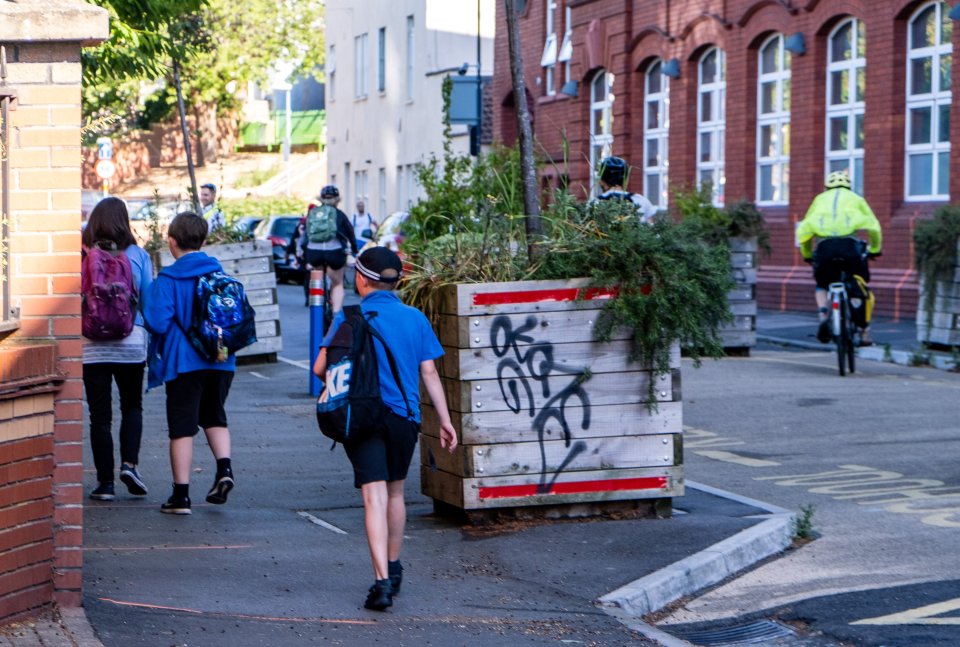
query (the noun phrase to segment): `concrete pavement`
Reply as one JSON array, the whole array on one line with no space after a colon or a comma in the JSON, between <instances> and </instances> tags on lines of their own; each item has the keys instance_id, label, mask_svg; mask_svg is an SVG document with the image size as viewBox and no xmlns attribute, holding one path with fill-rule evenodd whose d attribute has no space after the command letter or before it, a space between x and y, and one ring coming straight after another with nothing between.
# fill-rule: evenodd
<instances>
[{"instance_id":1,"label":"concrete pavement","mask_svg":"<svg viewBox=\"0 0 960 647\"><path fill-rule=\"evenodd\" d=\"M512 527L496 534L468 529L433 514L429 500L420 494L416 465L408 485L409 521L404 559L407 570L403 591L390 611L381 615L361 608L371 577L363 531L362 510L343 451L328 452L329 444L317 431L306 387L306 370L295 362L240 367L228 404L238 484L226 507L202 503L214 465L204 441L195 445L194 515L183 518L159 514L159 504L170 494L162 389L149 393L145 401L145 431L140 468L152 491L144 501L122 496L110 504L88 501L85 513L85 609L46 615L34 622L0 629L0 645L211 645L271 645L329 641L339 645L364 644L387 636L395 644L544 644L565 640L596 644L683 644L643 625L638 616L712 584L782 549L789 539L789 514L733 495L688 484L687 496L675 500L675 517L661 520L568 522ZM814 340L815 314L760 312L757 335L763 344L830 349ZM884 353L914 353L912 322L875 322L875 338ZM291 302L303 298L295 286L280 286ZM305 310L297 310L285 329L300 327ZM88 489L93 486L93 472L87 473Z\"/></svg>"}]
</instances>

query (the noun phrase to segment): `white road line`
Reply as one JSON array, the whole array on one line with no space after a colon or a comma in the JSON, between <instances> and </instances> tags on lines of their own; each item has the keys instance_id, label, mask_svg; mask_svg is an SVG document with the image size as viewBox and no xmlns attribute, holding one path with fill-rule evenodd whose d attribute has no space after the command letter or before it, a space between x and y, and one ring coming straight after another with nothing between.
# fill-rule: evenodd
<instances>
[{"instance_id":1,"label":"white road line","mask_svg":"<svg viewBox=\"0 0 960 647\"><path fill-rule=\"evenodd\" d=\"M310 368L309 362L304 360L302 361L292 360L281 356L277 356L277 360L297 367L309 371L311 367Z\"/></svg>"},{"instance_id":2,"label":"white road line","mask_svg":"<svg viewBox=\"0 0 960 647\"><path fill-rule=\"evenodd\" d=\"M940 617L936 616L960 609L960 597L952 600L920 607L902 612L884 616L854 621L849 624L853 625L960 625L960 617L952 616Z\"/></svg>"},{"instance_id":3,"label":"white road line","mask_svg":"<svg viewBox=\"0 0 960 647\"><path fill-rule=\"evenodd\" d=\"M271 378L269 378L258 372L254 371L249 371L249 374L259 378L262 379L267 380Z\"/></svg>"},{"instance_id":4,"label":"white road line","mask_svg":"<svg viewBox=\"0 0 960 647\"><path fill-rule=\"evenodd\" d=\"M751 458L730 452L715 450L693 450L695 454L720 461L732 463L750 467L770 467L782 465L778 462Z\"/></svg>"},{"instance_id":5,"label":"white road line","mask_svg":"<svg viewBox=\"0 0 960 647\"><path fill-rule=\"evenodd\" d=\"M349 533L311 514L304 511L298 511L298 515L317 525L332 531L336 533L345 535Z\"/></svg>"}]
</instances>

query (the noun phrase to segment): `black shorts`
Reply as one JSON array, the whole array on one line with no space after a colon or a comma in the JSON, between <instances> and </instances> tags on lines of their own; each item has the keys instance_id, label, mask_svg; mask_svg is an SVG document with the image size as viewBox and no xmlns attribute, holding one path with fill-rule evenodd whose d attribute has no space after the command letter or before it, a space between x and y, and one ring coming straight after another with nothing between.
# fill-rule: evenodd
<instances>
[{"instance_id":1,"label":"black shorts","mask_svg":"<svg viewBox=\"0 0 960 647\"><path fill-rule=\"evenodd\" d=\"M391 412L385 422L385 433L381 436L376 436L356 444L348 443L343 446L354 470L355 488L360 488L363 484L380 481L398 481L406 478L419 435L419 424Z\"/></svg>"},{"instance_id":2,"label":"black shorts","mask_svg":"<svg viewBox=\"0 0 960 647\"><path fill-rule=\"evenodd\" d=\"M206 369L179 374L174 380L165 383L167 420L170 439L196 436L200 428L227 427L227 419L224 406L234 375L232 371Z\"/></svg>"},{"instance_id":3,"label":"black shorts","mask_svg":"<svg viewBox=\"0 0 960 647\"><path fill-rule=\"evenodd\" d=\"M346 263L347 256L344 250L341 248L332 250L320 250L306 249L305 254L306 262L318 270L327 267L332 270L338 270L344 267Z\"/></svg>"},{"instance_id":4,"label":"black shorts","mask_svg":"<svg viewBox=\"0 0 960 647\"><path fill-rule=\"evenodd\" d=\"M867 262L863 256L863 242L853 238L844 237L840 238L826 238L820 241L815 249L813 270L817 288L827 290L831 282L839 282L842 271L848 275L857 274L869 283L870 277Z\"/></svg>"}]
</instances>

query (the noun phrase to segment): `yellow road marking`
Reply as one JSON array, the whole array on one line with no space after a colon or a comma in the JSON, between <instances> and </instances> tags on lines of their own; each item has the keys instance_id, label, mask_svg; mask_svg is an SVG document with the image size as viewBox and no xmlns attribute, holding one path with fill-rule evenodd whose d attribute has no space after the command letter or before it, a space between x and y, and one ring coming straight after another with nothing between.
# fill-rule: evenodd
<instances>
[{"instance_id":1,"label":"yellow road marking","mask_svg":"<svg viewBox=\"0 0 960 647\"><path fill-rule=\"evenodd\" d=\"M720 461L727 462L749 467L770 467L782 465L781 463L773 461L752 458L744 456L731 452L716 450L693 450L695 454Z\"/></svg>"},{"instance_id":2,"label":"yellow road marking","mask_svg":"<svg viewBox=\"0 0 960 647\"><path fill-rule=\"evenodd\" d=\"M928 605L889 615L852 622L851 625L960 625L960 616L948 617L933 617L960 609L960 597L943 602Z\"/></svg>"}]
</instances>

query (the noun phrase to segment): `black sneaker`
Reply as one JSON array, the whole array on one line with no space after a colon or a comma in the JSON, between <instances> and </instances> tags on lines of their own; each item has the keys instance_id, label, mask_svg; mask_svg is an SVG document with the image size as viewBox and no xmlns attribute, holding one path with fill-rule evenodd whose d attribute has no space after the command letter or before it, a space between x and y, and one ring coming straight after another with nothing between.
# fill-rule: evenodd
<instances>
[{"instance_id":1,"label":"black sneaker","mask_svg":"<svg viewBox=\"0 0 960 647\"><path fill-rule=\"evenodd\" d=\"M167 501L161 505L161 512L163 513L181 515L188 515L192 514L191 507L191 502L189 497L178 498L173 496L171 496Z\"/></svg>"},{"instance_id":2,"label":"black sneaker","mask_svg":"<svg viewBox=\"0 0 960 647\"><path fill-rule=\"evenodd\" d=\"M372 610L382 611L391 606L393 602L392 597L393 596L391 584L389 579L375 581L374 585L370 587L369 592L364 604L365 608Z\"/></svg>"},{"instance_id":3,"label":"black sneaker","mask_svg":"<svg viewBox=\"0 0 960 647\"><path fill-rule=\"evenodd\" d=\"M100 482L98 486L90 493L89 498L94 500L107 501L113 501L115 498L115 489L113 481L107 482Z\"/></svg>"},{"instance_id":4,"label":"black sneaker","mask_svg":"<svg viewBox=\"0 0 960 647\"><path fill-rule=\"evenodd\" d=\"M148 492L146 485L140 476L136 468L128 464L124 463L121 467L119 478L127 487L130 494L134 496L146 496Z\"/></svg>"},{"instance_id":5,"label":"black sneaker","mask_svg":"<svg viewBox=\"0 0 960 647\"><path fill-rule=\"evenodd\" d=\"M400 562L388 562L389 579L392 591L392 595L395 595L399 594L401 588L403 576L403 568Z\"/></svg>"},{"instance_id":6,"label":"black sneaker","mask_svg":"<svg viewBox=\"0 0 960 647\"><path fill-rule=\"evenodd\" d=\"M235 483L233 477L232 472L227 472L221 475L218 475L213 486L208 493L205 500L209 503L218 505L226 503L229 492L233 489Z\"/></svg>"},{"instance_id":7,"label":"black sneaker","mask_svg":"<svg viewBox=\"0 0 960 647\"><path fill-rule=\"evenodd\" d=\"M832 338L832 332L830 328L830 322L828 318L820 322L817 332L817 339L822 343L829 343Z\"/></svg>"}]
</instances>

